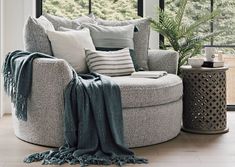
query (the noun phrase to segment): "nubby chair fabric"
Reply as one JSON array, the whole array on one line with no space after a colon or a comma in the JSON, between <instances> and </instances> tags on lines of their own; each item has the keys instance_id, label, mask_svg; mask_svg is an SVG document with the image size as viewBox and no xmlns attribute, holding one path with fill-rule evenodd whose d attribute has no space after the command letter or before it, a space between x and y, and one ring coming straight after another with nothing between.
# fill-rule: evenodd
<instances>
[{"instance_id":1,"label":"nubby chair fabric","mask_svg":"<svg viewBox=\"0 0 235 167\"><path fill-rule=\"evenodd\" d=\"M129 147L138 147L160 143L171 139L178 135L181 129L182 111L182 82L180 78L173 74L169 74L158 79L149 79L125 77L113 77L113 79L119 86L121 90L122 105L123 109L124 133L125 141ZM32 91L28 101L28 118L27 122L16 119L13 108L14 128L16 136L23 140L33 143L48 146L58 147L62 144L64 139L63 132L64 123L63 119L64 105L63 93L62 91L72 78L72 74L67 61L62 60L35 59L33 66L33 72Z\"/></svg>"}]
</instances>

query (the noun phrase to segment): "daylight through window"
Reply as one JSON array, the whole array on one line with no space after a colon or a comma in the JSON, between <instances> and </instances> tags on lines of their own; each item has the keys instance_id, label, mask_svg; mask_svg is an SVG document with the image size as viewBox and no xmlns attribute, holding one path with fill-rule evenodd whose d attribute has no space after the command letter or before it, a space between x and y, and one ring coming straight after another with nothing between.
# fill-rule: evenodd
<instances>
[{"instance_id":1,"label":"daylight through window","mask_svg":"<svg viewBox=\"0 0 235 167\"><path fill-rule=\"evenodd\" d=\"M136 0L83 0L43 0L43 7L42 9L43 13L49 13L55 15L62 16L73 19L77 18L78 16L90 14L88 13L91 12L97 16L103 19L117 20L121 20L138 18L138 1ZM89 11L89 7L90 9L92 11Z\"/></svg>"}]
</instances>

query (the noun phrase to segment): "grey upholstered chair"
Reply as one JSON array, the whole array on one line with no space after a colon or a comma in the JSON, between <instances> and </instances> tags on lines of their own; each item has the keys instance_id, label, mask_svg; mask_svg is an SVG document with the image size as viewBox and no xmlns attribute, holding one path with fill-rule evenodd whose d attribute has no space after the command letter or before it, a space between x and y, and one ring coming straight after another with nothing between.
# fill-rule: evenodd
<instances>
[{"instance_id":1,"label":"grey upholstered chair","mask_svg":"<svg viewBox=\"0 0 235 167\"><path fill-rule=\"evenodd\" d=\"M112 22L102 21L102 24L116 24L120 25L132 23L138 24L141 33L137 34L133 41L137 43L135 49L139 52L145 53L140 49L146 49L146 61L144 65L148 66L150 71L167 71L169 74L158 79L140 78L132 78L129 76L111 78L120 86L123 110L124 124L124 135L126 143L130 147L137 147L160 143L173 138L179 134L181 128L182 112L182 80L176 75L177 69L178 55L175 51L149 50L147 55L149 31L149 22L145 19L120 22ZM61 59L36 59L33 64L33 72L32 91L28 101L28 118L27 122L21 121L17 119L13 116L14 128L16 136L23 140L33 143L42 145L55 147L63 144L63 116L64 108L63 91L71 79L72 75L70 68L66 61ZM46 22L46 19L37 20L30 18L25 29L27 47L38 52L42 46L50 52L49 42L45 33L45 27L39 25ZM54 25L55 29L63 20L52 16L47 17ZM69 25L74 25L74 22L66 20L64 24ZM46 27L53 30L53 25L46 24ZM142 53L140 56L144 56Z\"/></svg>"},{"instance_id":2,"label":"grey upholstered chair","mask_svg":"<svg viewBox=\"0 0 235 167\"><path fill-rule=\"evenodd\" d=\"M150 70L164 70L169 73L168 75L158 79L150 79L123 77L114 77L113 80L120 86L122 99L124 122L124 127L125 141L129 147L136 147L154 144L166 141L175 137L180 132L182 115L182 80L176 75L175 75L177 67L177 53L172 51L161 51L149 51L149 66ZM62 60L36 59L33 65L33 73L32 92L28 101L28 118L27 122L21 121L14 117L14 128L16 136L23 140L37 144L49 146L60 146L63 142L63 114L64 110L63 91L65 87L73 76L66 61Z\"/></svg>"}]
</instances>

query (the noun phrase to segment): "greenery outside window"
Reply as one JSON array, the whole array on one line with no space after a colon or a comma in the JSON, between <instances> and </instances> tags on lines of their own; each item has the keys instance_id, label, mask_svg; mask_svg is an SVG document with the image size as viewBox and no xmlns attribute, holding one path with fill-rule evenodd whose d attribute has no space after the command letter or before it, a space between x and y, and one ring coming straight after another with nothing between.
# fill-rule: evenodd
<instances>
[{"instance_id":1,"label":"greenery outside window","mask_svg":"<svg viewBox=\"0 0 235 167\"><path fill-rule=\"evenodd\" d=\"M226 53L235 55L235 10L234 12L235 1L233 0L221 0L223 1L215 0L190 0L190 2L188 3L184 19L184 22L188 24L194 20L195 20L203 13L210 11L212 12L215 9L220 9L222 13L221 14L218 18L209 23L202 25L199 30L199 34L200 34L217 31L219 30L226 31L226 33L223 33L213 38L207 43L205 43L205 46L221 48L219 49L222 50ZM179 1L177 0L160 0L160 7L166 11L174 15L175 13L175 7L179 6ZM160 42L165 42L167 45L167 41L166 41L161 37L162 41Z\"/></svg>"},{"instance_id":2,"label":"greenery outside window","mask_svg":"<svg viewBox=\"0 0 235 167\"><path fill-rule=\"evenodd\" d=\"M143 16L143 0L36 0L37 2L37 17L41 15L43 13L49 13L55 15L66 17L72 19L74 19L82 15L87 15L91 13L95 14L95 16L97 16L103 19L115 20L119 20L134 19L140 17L138 16Z\"/></svg>"}]
</instances>

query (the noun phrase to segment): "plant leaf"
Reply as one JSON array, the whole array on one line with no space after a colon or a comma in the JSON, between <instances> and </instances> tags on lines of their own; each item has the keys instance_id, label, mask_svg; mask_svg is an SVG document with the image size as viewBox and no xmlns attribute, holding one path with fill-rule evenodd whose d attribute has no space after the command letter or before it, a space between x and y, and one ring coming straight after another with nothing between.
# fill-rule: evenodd
<instances>
[{"instance_id":1,"label":"plant leaf","mask_svg":"<svg viewBox=\"0 0 235 167\"><path fill-rule=\"evenodd\" d=\"M178 31L180 28L180 27L184 13L188 0L182 0L180 3L180 7L177 11L176 18L175 16L175 20L178 26Z\"/></svg>"},{"instance_id":2,"label":"plant leaf","mask_svg":"<svg viewBox=\"0 0 235 167\"><path fill-rule=\"evenodd\" d=\"M187 35L186 34L191 33L201 25L207 22L212 20L217 16L220 14L220 10L217 10L213 11L214 12L208 14L208 13L202 16L190 26L188 27L185 33L185 34L181 34L183 35Z\"/></svg>"}]
</instances>

